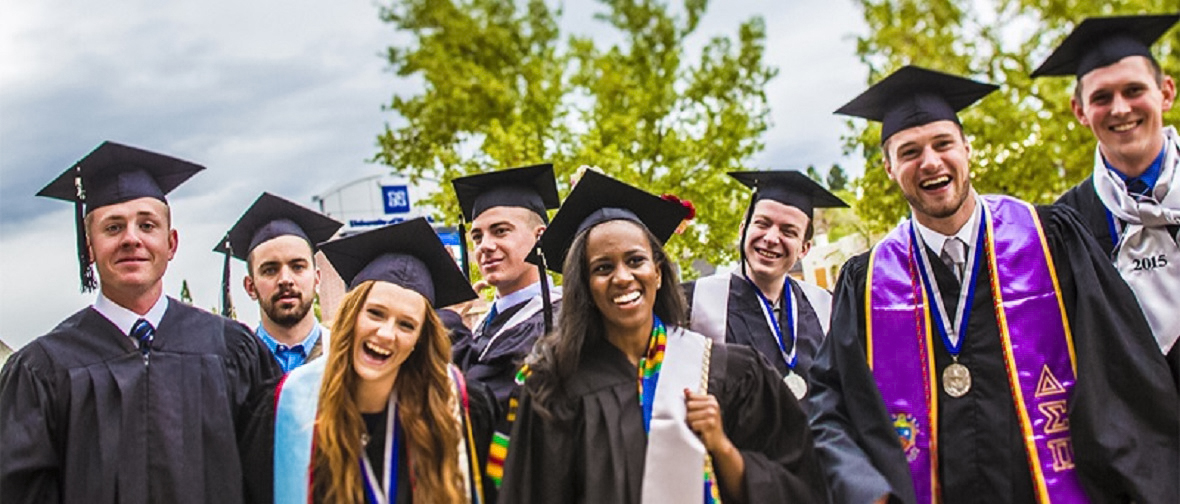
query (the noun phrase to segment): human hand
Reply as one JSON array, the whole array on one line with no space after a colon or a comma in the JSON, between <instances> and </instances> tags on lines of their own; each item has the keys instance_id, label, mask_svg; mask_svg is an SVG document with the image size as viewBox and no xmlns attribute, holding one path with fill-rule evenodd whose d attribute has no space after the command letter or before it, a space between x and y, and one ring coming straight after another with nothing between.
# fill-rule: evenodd
<instances>
[{"instance_id":1,"label":"human hand","mask_svg":"<svg viewBox=\"0 0 1180 504\"><path fill-rule=\"evenodd\" d=\"M730 441L723 430L720 406L715 396L695 393L685 387L684 391L687 409L687 422L691 430L699 436L709 453L716 455L727 450L732 446Z\"/></svg>"}]
</instances>

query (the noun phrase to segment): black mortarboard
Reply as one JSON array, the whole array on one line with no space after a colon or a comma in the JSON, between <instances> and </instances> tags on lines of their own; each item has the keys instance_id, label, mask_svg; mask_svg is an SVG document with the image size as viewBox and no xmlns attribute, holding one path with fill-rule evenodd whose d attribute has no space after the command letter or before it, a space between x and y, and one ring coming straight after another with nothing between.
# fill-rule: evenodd
<instances>
[{"instance_id":1,"label":"black mortarboard","mask_svg":"<svg viewBox=\"0 0 1180 504\"><path fill-rule=\"evenodd\" d=\"M452 182L464 219L469 222L491 207L506 206L521 207L532 211L540 216L544 222L548 222L547 209L557 208L560 203L552 164L541 164L532 166L511 169L456 178Z\"/></svg>"},{"instance_id":2,"label":"black mortarboard","mask_svg":"<svg viewBox=\"0 0 1180 504\"><path fill-rule=\"evenodd\" d=\"M213 251L227 253L244 261L252 250L261 243L280 236L289 235L300 237L309 243L314 251L315 245L330 238L343 224L320 213L269 193L263 193L229 230L223 239Z\"/></svg>"},{"instance_id":3,"label":"black mortarboard","mask_svg":"<svg viewBox=\"0 0 1180 504\"><path fill-rule=\"evenodd\" d=\"M320 248L340 276L348 285L350 290L366 280L386 281L420 293L435 307L439 308L470 300L477 297L434 230L424 218L418 218L319 244Z\"/></svg>"},{"instance_id":4,"label":"black mortarboard","mask_svg":"<svg viewBox=\"0 0 1180 504\"><path fill-rule=\"evenodd\" d=\"M811 219L814 208L847 207L845 202L814 181L803 173L796 171L745 171L743 172L730 172L727 174L755 191L750 202L750 206L763 199L769 199L801 210Z\"/></svg>"},{"instance_id":5,"label":"black mortarboard","mask_svg":"<svg viewBox=\"0 0 1180 504\"><path fill-rule=\"evenodd\" d=\"M232 318L234 313L230 292L230 257L235 257L245 261L254 248L263 243L279 236L294 235L306 241L314 253L317 244L330 238L343 224L324 215L277 196L264 192L239 219L230 229L222 240L214 248L214 252L225 253L222 277L222 305L221 314Z\"/></svg>"},{"instance_id":6,"label":"black mortarboard","mask_svg":"<svg viewBox=\"0 0 1180 504\"><path fill-rule=\"evenodd\" d=\"M465 276L469 278L469 257L466 238L466 230L462 221L471 222L487 209L500 206L508 206L525 208L537 214L545 224L549 222L546 210L557 208L560 203L552 164L540 164L532 166L513 168L495 172L472 175L451 180L461 209L460 238L460 258L461 268Z\"/></svg>"},{"instance_id":7,"label":"black mortarboard","mask_svg":"<svg viewBox=\"0 0 1180 504\"><path fill-rule=\"evenodd\" d=\"M1148 15L1087 18L1074 29L1043 63L1032 73L1031 77L1066 75L1074 75L1079 78L1095 69L1115 63L1128 56L1143 56L1155 62L1149 48L1180 19L1180 14L1159 15Z\"/></svg>"},{"instance_id":8,"label":"black mortarboard","mask_svg":"<svg viewBox=\"0 0 1180 504\"><path fill-rule=\"evenodd\" d=\"M541 248L549 269L560 273L568 249L578 234L600 223L612 220L624 219L642 224L656 236L662 243L668 240L682 221L688 216L688 208L676 202L666 200L614 179L588 169L566 199L541 238Z\"/></svg>"},{"instance_id":9,"label":"black mortarboard","mask_svg":"<svg viewBox=\"0 0 1180 504\"><path fill-rule=\"evenodd\" d=\"M97 285L90 267L90 258L87 250L83 217L98 208L149 196L166 203L165 195L205 167L184 160L112 142L105 141L39 191L37 195L73 202L75 206L75 214L78 252L83 291L93 290Z\"/></svg>"},{"instance_id":10,"label":"black mortarboard","mask_svg":"<svg viewBox=\"0 0 1180 504\"><path fill-rule=\"evenodd\" d=\"M882 122L881 138L883 142L898 131L942 120L949 120L961 125L956 113L997 89L996 85L982 83L956 76L913 66L906 66L896 71L837 110L836 113Z\"/></svg>"}]
</instances>

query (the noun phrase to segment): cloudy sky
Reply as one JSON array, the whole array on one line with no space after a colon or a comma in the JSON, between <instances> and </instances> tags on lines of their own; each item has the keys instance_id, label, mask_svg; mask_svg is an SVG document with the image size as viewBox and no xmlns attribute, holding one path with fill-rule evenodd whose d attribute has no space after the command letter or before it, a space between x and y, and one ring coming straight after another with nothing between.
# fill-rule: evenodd
<instances>
[{"instance_id":1,"label":"cloudy sky","mask_svg":"<svg viewBox=\"0 0 1180 504\"><path fill-rule=\"evenodd\" d=\"M106 139L171 154L209 167L170 196L180 248L165 277L165 292L176 297L186 279L198 306L217 306L221 258L209 251L225 231L263 190L312 206L311 197L345 181L386 171L364 161L374 155L376 134L397 118L380 110L393 94L415 92L393 78L380 54L386 46L409 40L378 20L376 5L369 0L210 0L194 1L110 0L103 2L44 1L7 3L0 19L0 162L0 340L17 349L95 298L78 292L71 205L33 196L46 183ZM699 46L709 36L735 34L739 22L757 13L765 18L769 34L767 58L781 72L768 89L774 124L766 138L768 149L754 160L759 168L825 167L835 162L859 171L839 150L844 123L830 112L862 90L866 73L854 57L854 36L865 28L852 0L714 0L694 42ZM590 0L566 0L562 25L569 32L610 34L610 29L590 17L602 7ZM244 266L236 263L234 296L242 321L254 325L258 315L239 285Z\"/></svg>"}]
</instances>

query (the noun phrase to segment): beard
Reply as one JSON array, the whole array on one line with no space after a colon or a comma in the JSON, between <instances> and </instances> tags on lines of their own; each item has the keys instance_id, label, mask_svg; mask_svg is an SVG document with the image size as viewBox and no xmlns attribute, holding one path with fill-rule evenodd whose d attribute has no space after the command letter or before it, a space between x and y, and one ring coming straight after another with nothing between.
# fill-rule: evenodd
<instances>
[{"instance_id":1,"label":"beard","mask_svg":"<svg viewBox=\"0 0 1180 504\"><path fill-rule=\"evenodd\" d=\"M261 307L271 321L283 327L292 327L302 321L310 311L312 307L314 299L304 299L300 292L288 291L281 291L272 296L269 301L264 301L260 302ZM288 308L279 307L279 302L281 297L290 294L295 294L299 295L299 301L295 306Z\"/></svg>"},{"instance_id":2,"label":"beard","mask_svg":"<svg viewBox=\"0 0 1180 504\"><path fill-rule=\"evenodd\" d=\"M915 213L926 215L933 218L940 219L946 218L955 215L963 206L967 198L969 191L965 183L960 185L958 180L951 182L956 184L956 191L948 201L934 201L924 197L919 190L914 195L902 190L903 195Z\"/></svg>"}]
</instances>

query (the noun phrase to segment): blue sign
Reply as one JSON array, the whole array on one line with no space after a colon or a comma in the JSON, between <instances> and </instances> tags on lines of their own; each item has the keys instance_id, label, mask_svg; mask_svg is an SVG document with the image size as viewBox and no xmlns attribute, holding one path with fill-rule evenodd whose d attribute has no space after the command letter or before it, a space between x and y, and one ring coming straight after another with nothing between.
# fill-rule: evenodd
<instances>
[{"instance_id":1,"label":"blue sign","mask_svg":"<svg viewBox=\"0 0 1180 504\"><path fill-rule=\"evenodd\" d=\"M410 211L410 199L407 185L398 185L396 186L382 186L383 200L383 205L385 214L389 214L406 213Z\"/></svg>"}]
</instances>

